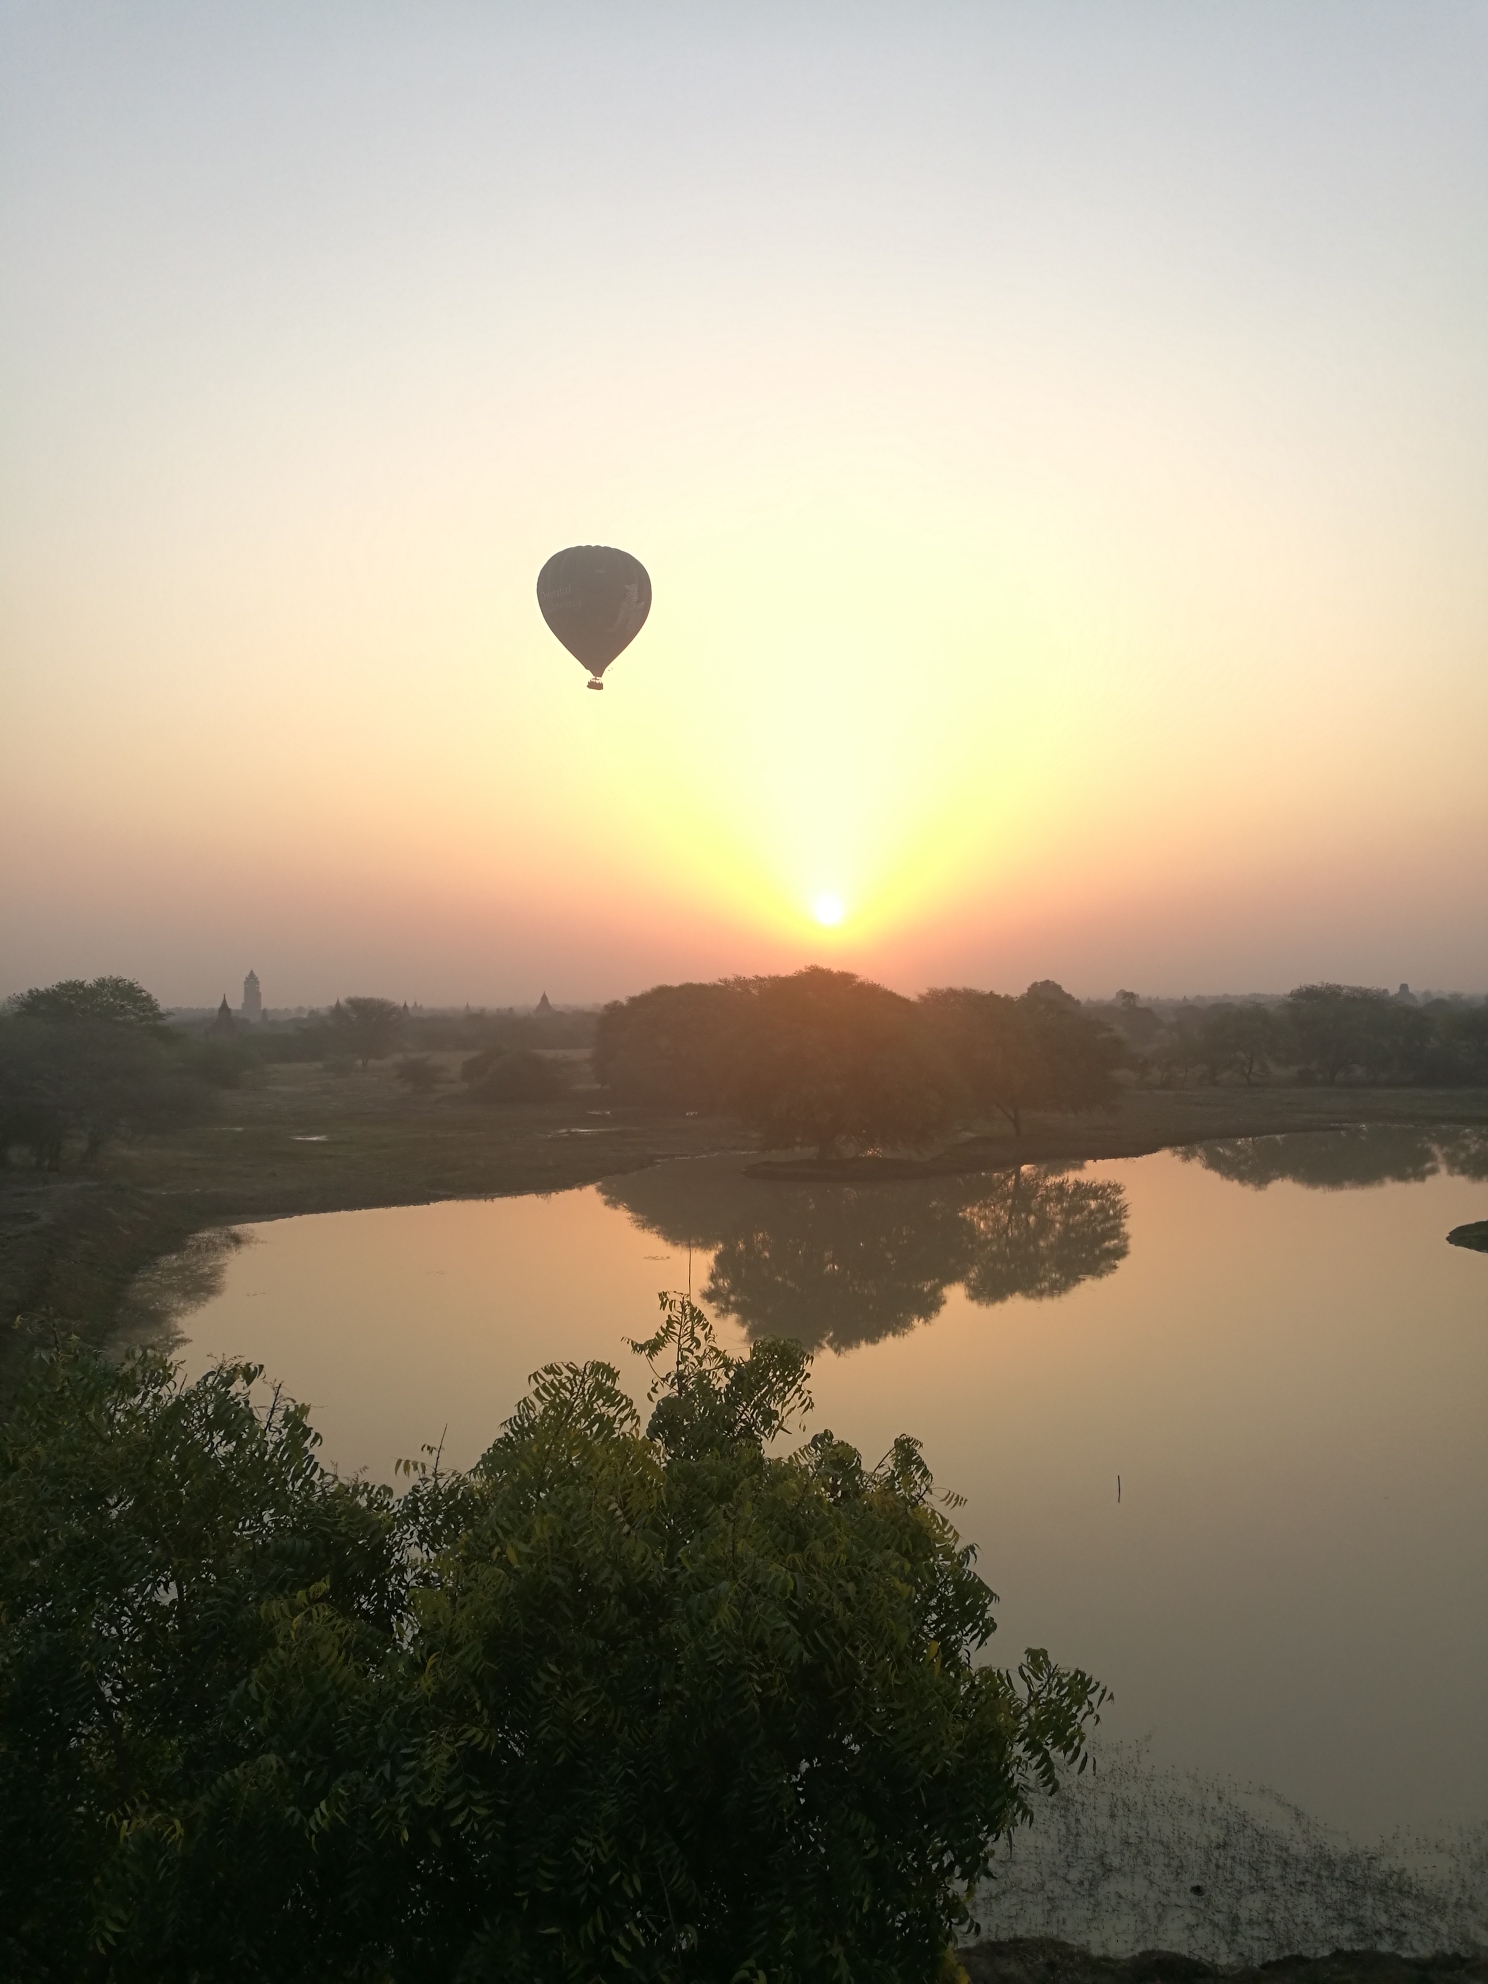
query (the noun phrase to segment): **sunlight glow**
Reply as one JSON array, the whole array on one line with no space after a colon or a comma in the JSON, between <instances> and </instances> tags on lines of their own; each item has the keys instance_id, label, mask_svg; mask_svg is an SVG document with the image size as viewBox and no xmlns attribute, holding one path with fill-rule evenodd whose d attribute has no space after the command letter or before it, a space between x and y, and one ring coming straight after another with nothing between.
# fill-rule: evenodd
<instances>
[{"instance_id":1,"label":"sunlight glow","mask_svg":"<svg viewBox=\"0 0 1488 1984\"><path fill-rule=\"evenodd\" d=\"M820 894L815 899L813 905L813 913L818 923L829 927L838 925L842 920L845 909L840 898L832 894Z\"/></svg>"}]
</instances>

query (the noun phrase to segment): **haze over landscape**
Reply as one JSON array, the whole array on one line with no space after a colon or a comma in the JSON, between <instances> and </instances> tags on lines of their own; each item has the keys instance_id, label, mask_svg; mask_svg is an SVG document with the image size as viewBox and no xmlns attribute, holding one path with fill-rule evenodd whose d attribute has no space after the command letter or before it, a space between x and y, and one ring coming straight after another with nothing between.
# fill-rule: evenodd
<instances>
[{"instance_id":1,"label":"haze over landscape","mask_svg":"<svg viewBox=\"0 0 1488 1984\"><path fill-rule=\"evenodd\" d=\"M1488 21L1479 5L475 8L7 5L2 18L4 357L4 986L126 970L171 1004L212 1004L253 962L277 1004L324 1003L355 984L423 1001L599 1000L665 979L829 962L900 986L1056 978L1080 994L1278 989L1312 978L1481 989L1487 980L1488 394L1481 351L1488 275ZM554 547L620 543L645 559L657 604L598 699L540 622L532 582ZM835 929L812 914L823 893L845 906Z\"/></svg>"},{"instance_id":2,"label":"haze over landscape","mask_svg":"<svg viewBox=\"0 0 1488 1984\"><path fill-rule=\"evenodd\" d=\"M0 0L0 1979L37 1984L1488 1984L1488 472L1488 4L1483 0L552 0Z\"/></svg>"}]
</instances>

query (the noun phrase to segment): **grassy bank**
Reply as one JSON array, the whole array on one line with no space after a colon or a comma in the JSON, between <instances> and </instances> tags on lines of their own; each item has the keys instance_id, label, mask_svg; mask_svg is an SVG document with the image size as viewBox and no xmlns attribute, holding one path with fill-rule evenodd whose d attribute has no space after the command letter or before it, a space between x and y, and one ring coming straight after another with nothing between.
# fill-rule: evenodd
<instances>
[{"instance_id":1,"label":"grassy bank","mask_svg":"<svg viewBox=\"0 0 1488 1984\"><path fill-rule=\"evenodd\" d=\"M728 1124L607 1113L603 1094L582 1087L552 1103L495 1107L474 1103L453 1079L459 1055L440 1057L447 1084L428 1095L408 1094L385 1064L340 1076L303 1062L266 1068L261 1084L225 1093L216 1120L164 1135L121 1140L88 1172L0 1171L0 1315L50 1316L94 1342L106 1338L121 1318L127 1292L142 1269L206 1229L308 1213L570 1189L675 1155L691 1155L741 1142ZM0 1397L13 1364L13 1344L0 1338Z\"/></svg>"}]
</instances>

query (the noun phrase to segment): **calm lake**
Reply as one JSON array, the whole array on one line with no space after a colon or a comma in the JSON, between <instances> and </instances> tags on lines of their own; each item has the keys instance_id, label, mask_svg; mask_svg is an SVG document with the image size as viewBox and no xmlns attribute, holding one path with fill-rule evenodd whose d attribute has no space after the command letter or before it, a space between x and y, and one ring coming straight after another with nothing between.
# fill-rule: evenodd
<instances>
[{"instance_id":1,"label":"calm lake","mask_svg":"<svg viewBox=\"0 0 1488 1984\"><path fill-rule=\"evenodd\" d=\"M1080 1167L1036 1167L931 1185L803 1186L745 1179L743 1157L681 1161L565 1194L287 1219L248 1229L214 1293L180 1325L192 1374L222 1355L248 1355L311 1407L331 1462L390 1478L395 1459L441 1441L447 1463L473 1461L544 1361L605 1358L641 1396L647 1374L622 1339L650 1333L661 1290L691 1287L731 1346L763 1333L793 1334L815 1347L815 1417L876 1459L901 1430L920 1437L939 1484L966 1497L956 1519L1001 1600L993 1657L1011 1665L1029 1643L1093 1670L1117 1695L1103 1734L1145 1741L1150 1761L1263 1784L1354 1839L1488 1819L1488 1257L1444 1244L1449 1227L1488 1215L1488 1135L1357 1131L1255 1140Z\"/></svg>"}]
</instances>

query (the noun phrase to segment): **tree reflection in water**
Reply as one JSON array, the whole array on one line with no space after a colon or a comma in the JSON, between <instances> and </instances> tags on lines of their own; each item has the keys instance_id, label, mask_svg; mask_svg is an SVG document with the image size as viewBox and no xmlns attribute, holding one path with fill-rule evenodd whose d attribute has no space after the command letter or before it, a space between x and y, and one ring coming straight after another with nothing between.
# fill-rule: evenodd
<instances>
[{"instance_id":1,"label":"tree reflection in water","mask_svg":"<svg viewBox=\"0 0 1488 1984\"><path fill-rule=\"evenodd\" d=\"M1112 1273L1127 1252L1125 1194L1118 1183L1071 1177L1063 1167L1030 1165L976 1178L872 1185L763 1183L705 1162L671 1165L609 1181L601 1188L607 1201L674 1245L704 1248L714 1255L702 1298L717 1310L737 1318L751 1335L786 1334L813 1349L844 1349L906 1331L938 1314L949 1288L961 1283L972 1301L989 1306L1021 1294L1037 1300L1065 1293L1082 1281Z\"/></svg>"},{"instance_id":2,"label":"tree reflection in water","mask_svg":"<svg viewBox=\"0 0 1488 1984\"><path fill-rule=\"evenodd\" d=\"M115 1346L146 1344L171 1352L183 1341L177 1324L185 1316L204 1306L221 1292L229 1265L236 1252L251 1241L253 1236L232 1228L208 1228L191 1235L179 1250L160 1257L134 1276L120 1301L111 1338Z\"/></svg>"},{"instance_id":3,"label":"tree reflection in water","mask_svg":"<svg viewBox=\"0 0 1488 1984\"><path fill-rule=\"evenodd\" d=\"M1125 1195L1119 1184L1071 1177L1055 1169L1029 1166L999 1176L993 1192L983 1194L964 1209L963 1218L973 1235L970 1259L963 1280L970 1299L989 1306L1019 1295L1043 1300L1064 1294L1083 1281L1111 1274L1128 1251Z\"/></svg>"},{"instance_id":4,"label":"tree reflection in water","mask_svg":"<svg viewBox=\"0 0 1488 1984\"><path fill-rule=\"evenodd\" d=\"M1488 1132L1478 1127L1417 1129L1396 1126L1358 1125L1330 1131L1306 1132L1211 1142L1182 1149L1176 1154L1232 1181L1260 1191L1275 1182L1287 1181L1322 1190L1358 1189L1394 1182L1420 1182L1441 1172L1473 1179L1488 1179Z\"/></svg>"}]
</instances>

